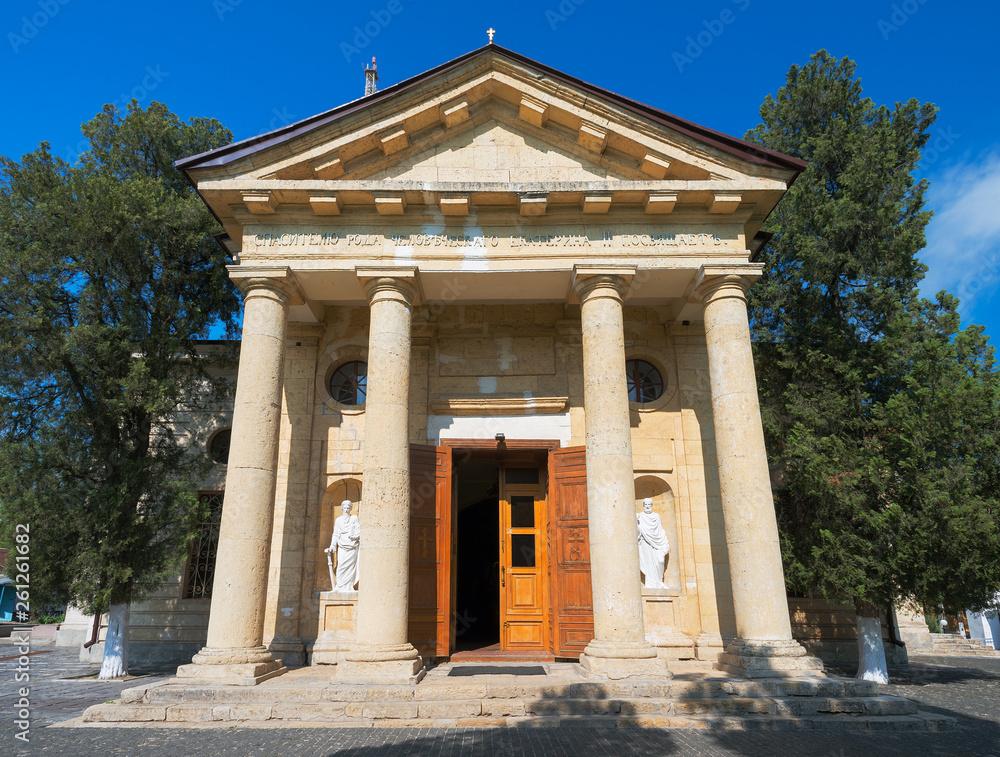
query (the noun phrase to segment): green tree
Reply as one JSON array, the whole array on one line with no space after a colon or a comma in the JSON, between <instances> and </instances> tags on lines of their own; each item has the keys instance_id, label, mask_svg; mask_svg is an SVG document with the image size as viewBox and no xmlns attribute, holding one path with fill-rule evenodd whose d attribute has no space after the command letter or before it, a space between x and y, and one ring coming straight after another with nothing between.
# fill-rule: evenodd
<instances>
[{"instance_id":1,"label":"green tree","mask_svg":"<svg viewBox=\"0 0 1000 757\"><path fill-rule=\"evenodd\" d=\"M767 223L774 236L761 258L766 270L749 298L763 416L789 587L853 599L858 622L861 678L888 680L879 620L897 597L910 595L921 601L979 606L1000 584L997 556L997 377L991 350L980 328L960 331L955 299L941 294L936 304L921 299L916 289L926 269L915 257L924 244L926 182L911 177L935 117L935 107L912 100L887 108L864 98L853 62L819 51L804 67L793 66L777 96L768 96L760 110L763 123L747 134L748 139L809 162Z\"/></svg>"},{"instance_id":2,"label":"green tree","mask_svg":"<svg viewBox=\"0 0 1000 757\"><path fill-rule=\"evenodd\" d=\"M91 147L74 166L51 155L47 142L19 162L0 157L0 516L0 541L10 543L17 523L30 527L29 556L32 603L73 600L89 612L111 612L102 678L127 672L128 604L143 599L178 562L199 521L200 511L193 482L206 467L205 456L191 449L168 421L179 409L197 404L225 389L197 350L197 340L220 326L232 335L240 301L226 274L225 256L211 238L219 226L173 164L176 159L229 143L232 134L213 119L194 118L185 123L158 102L143 110L134 101L124 115L109 106L82 127Z\"/></svg>"}]
</instances>

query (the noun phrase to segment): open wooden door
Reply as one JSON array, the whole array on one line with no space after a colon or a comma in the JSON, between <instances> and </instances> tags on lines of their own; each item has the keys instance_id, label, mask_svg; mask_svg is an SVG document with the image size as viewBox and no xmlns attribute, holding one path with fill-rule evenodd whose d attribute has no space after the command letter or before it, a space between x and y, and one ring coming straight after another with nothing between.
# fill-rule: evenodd
<instances>
[{"instance_id":1,"label":"open wooden door","mask_svg":"<svg viewBox=\"0 0 1000 757\"><path fill-rule=\"evenodd\" d=\"M547 570L546 507L544 473L537 464L531 467L501 466L499 530L501 650L546 653L548 646L548 604L545 599L545 583Z\"/></svg>"},{"instance_id":2,"label":"open wooden door","mask_svg":"<svg viewBox=\"0 0 1000 757\"><path fill-rule=\"evenodd\" d=\"M410 512L410 548L408 633L410 641L423 656L446 656L450 653L451 525L451 448L410 444L411 507Z\"/></svg>"},{"instance_id":3,"label":"open wooden door","mask_svg":"<svg viewBox=\"0 0 1000 757\"><path fill-rule=\"evenodd\" d=\"M552 606L552 638L553 654L559 657L578 657L594 637L593 604L590 564L585 447L577 447L549 451L549 501L550 579Z\"/></svg>"}]
</instances>

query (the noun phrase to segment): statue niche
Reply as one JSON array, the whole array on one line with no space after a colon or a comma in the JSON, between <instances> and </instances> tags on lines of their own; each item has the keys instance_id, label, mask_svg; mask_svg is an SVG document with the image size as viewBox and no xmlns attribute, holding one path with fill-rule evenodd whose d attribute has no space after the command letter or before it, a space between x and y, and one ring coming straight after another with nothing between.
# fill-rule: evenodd
<instances>
[{"instance_id":1,"label":"statue niche","mask_svg":"<svg viewBox=\"0 0 1000 757\"><path fill-rule=\"evenodd\" d=\"M361 534L358 516L351 514L352 504L351 500L345 500L341 503L342 515L336 519L330 545L326 550L332 590L341 593L354 591L359 579L358 560ZM337 556L336 576L334 575L333 554Z\"/></svg>"}]
</instances>

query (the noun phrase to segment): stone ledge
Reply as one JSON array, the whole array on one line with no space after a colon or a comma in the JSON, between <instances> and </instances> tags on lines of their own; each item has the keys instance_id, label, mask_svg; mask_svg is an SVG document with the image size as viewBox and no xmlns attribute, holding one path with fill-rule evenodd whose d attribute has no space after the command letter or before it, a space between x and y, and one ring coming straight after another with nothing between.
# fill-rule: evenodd
<instances>
[{"instance_id":1,"label":"stone ledge","mask_svg":"<svg viewBox=\"0 0 1000 757\"><path fill-rule=\"evenodd\" d=\"M432 414L466 416L497 415L515 414L519 415L552 414L562 413L566 409L569 397L539 397L535 398L513 397L489 397L487 398L455 398L431 401L429 405Z\"/></svg>"}]
</instances>

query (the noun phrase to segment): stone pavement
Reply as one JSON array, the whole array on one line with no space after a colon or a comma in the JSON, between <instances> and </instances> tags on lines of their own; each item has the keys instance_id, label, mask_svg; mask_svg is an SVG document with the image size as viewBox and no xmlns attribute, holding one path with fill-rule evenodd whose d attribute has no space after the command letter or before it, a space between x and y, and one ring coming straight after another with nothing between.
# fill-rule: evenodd
<instances>
[{"instance_id":1,"label":"stone pavement","mask_svg":"<svg viewBox=\"0 0 1000 757\"><path fill-rule=\"evenodd\" d=\"M97 666L77 663L74 650L42 647L31 659L31 702L32 724L28 746L14 739L18 686L14 679L17 661L0 661L0 755L95 755L119 757L211 755L218 757L289 755L371 757L414 757L426 755L497 755L507 757L526 755L621 755L687 755L763 757L809 755L832 757L953 755L959 753L975 757L1000 757L1000 660L985 658L914 657L910 666L890 670L894 682L884 692L917 700L921 709L958 718L960 730L948 733L726 732L704 732L649 729L555 728L460 729L388 728L199 728L45 728L47 724L80 715L87 706L116 698L121 689L164 678L149 670L147 679L108 683L68 676L96 675ZM0 644L0 658L17 650Z\"/></svg>"}]
</instances>

